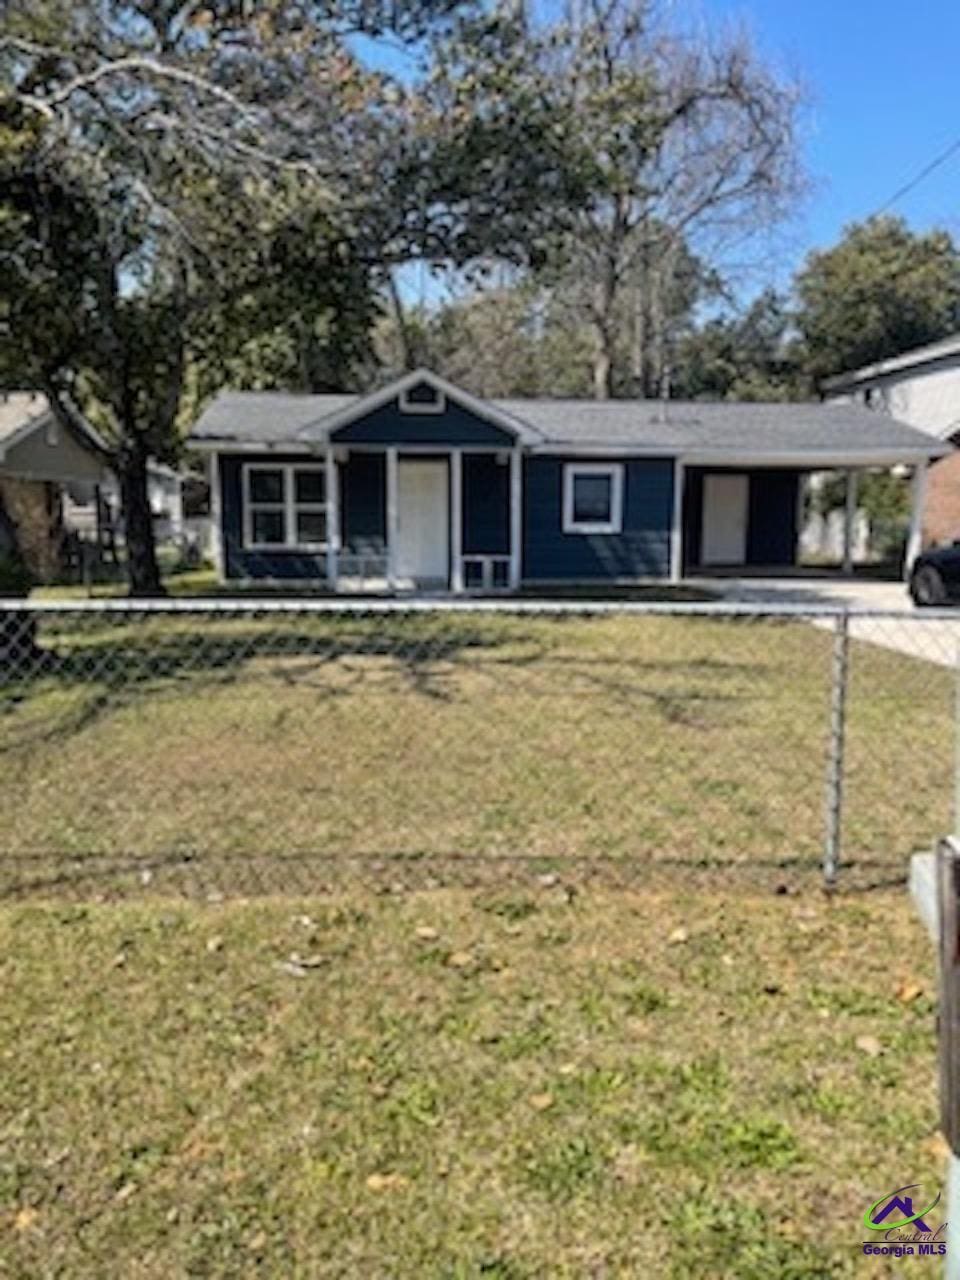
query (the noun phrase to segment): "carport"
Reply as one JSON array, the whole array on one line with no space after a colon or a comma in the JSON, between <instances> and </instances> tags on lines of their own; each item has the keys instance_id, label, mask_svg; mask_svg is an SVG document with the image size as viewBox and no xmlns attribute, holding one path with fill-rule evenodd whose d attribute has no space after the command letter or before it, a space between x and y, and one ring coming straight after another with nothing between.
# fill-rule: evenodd
<instances>
[{"instance_id":1,"label":"carport","mask_svg":"<svg viewBox=\"0 0 960 1280\"><path fill-rule=\"evenodd\" d=\"M803 525L805 481L828 471L844 476L845 499L842 569L851 573L860 476L875 469L907 471L911 477L911 515L905 562L906 573L920 550L927 469L930 461L950 453L951 446L920 434L881 413L844 405L696 405L698 422L689 424L700 440L687 449L679 463L678 496L681 564L684 576L766 573L774 576L797 570L800 533Z\"/></svg>"}]
</instances>

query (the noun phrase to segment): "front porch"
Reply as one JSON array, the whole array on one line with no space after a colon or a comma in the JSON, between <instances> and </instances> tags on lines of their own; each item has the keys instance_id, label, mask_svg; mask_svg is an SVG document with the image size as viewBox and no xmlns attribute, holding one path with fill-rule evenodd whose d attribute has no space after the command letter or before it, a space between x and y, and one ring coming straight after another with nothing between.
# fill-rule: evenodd
<instances>
[{"instance_id":1,"label":"front porch","mask_svg":"<svg viewBox=\"0 0 960 1280\"><path fill-rule=\"evenodd\" d=\"M521 580L522 459L519 449L446 448L389 446L382 448L332 447L326 455L327 518L326 573L329 590L343 592L420 592L485 593L517 590Z\"/></svg>"}]
</instances>

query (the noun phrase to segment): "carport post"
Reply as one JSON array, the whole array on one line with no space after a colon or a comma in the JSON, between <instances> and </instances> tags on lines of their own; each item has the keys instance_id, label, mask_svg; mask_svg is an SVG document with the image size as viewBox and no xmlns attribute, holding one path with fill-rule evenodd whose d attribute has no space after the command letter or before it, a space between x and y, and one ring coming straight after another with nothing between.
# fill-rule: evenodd
<instances>
[{"instance_id":1,"label":"carport post","mask_svg":"<svg viewBox=\"0 0 960 1280\"><path fill-rule=\"evenodd\" d=\"M852 573L853 569L854 534L857 508L858 490L858 473L853 469L847 469L846 474L845 507L843 551L843 572L848 575Z\"/></svg>"},{"instance_id":2,"label":"carport post","mask_svg":"<svg viewBox=\"0 0 960 1280\"><path fill-rule=\"evenodd\" d=\"M922 546L923 518L925 499L927 472L927 465L924 460L916 464L913 474L910 527L904 563L904 578L908 580L914 562L920 553Z\"/></svg>"},{"instance_id":3,"label":"carport post","mask_svg":"<svg viewBox=\"0 0 960 1280\"><path fill-rule=\"evenodd\" d=\"M831 694L830 737L827 766L825 820L825 839L823 863L824 887L831 893L836 885L842 848L843 802L843 787L845 759L846 712L849 659L849 614L844 611L836 615L831 670Z\"/></svg>"}]
</instances>

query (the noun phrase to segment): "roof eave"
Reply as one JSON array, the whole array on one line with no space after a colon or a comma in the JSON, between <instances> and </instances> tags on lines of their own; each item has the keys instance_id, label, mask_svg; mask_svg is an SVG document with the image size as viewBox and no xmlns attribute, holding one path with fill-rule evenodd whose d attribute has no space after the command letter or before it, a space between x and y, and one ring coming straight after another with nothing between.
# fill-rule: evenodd
<instances>
[{"instance_id":1,"label":"roof eave","mask_svg":"<svg viewBox=\"0 0 960 1280\"><path fill-rule=\"evenodd\" d=\"M734 450L719 448L692 449L683 454L683 464L694 466L777 466L802 469L822 469L896 466L903 464L918 464L949 455L954 449L931 440L930 445L922 448L909 446L882 447L876 446L853 449L781 450Z\"/></svg>"}]
</instances>

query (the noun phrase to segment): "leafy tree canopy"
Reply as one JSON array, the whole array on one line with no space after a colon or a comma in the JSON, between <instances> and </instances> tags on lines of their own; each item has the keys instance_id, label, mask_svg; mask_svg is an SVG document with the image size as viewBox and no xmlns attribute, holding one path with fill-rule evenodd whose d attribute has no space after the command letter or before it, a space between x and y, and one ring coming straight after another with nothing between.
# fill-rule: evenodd
<instances>
[{"instance_id":1,"label":"leafy tree canopy","mask_svg":"<svg viewBox=\"0 0 960 1280\"><path fill-rule=\"evenodd\" d=\"M915 234L901 218L885 217L850 226L835 247L811 253L796 279L797 308L796 323L806 346L806 366L815 380L881 360L944 337L960 329L960 255L951 236L943 229Z\"/></svg>"}]
</instances>

